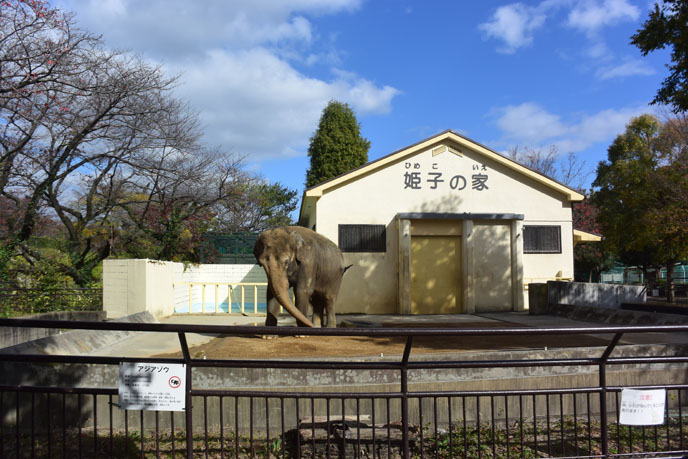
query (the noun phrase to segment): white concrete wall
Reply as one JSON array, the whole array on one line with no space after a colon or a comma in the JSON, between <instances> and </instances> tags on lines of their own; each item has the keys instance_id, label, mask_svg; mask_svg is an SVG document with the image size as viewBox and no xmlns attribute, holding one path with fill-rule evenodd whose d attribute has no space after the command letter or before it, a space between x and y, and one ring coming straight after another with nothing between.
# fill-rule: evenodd
<instances>
[{"instance_id":1,"label":"white concrete wall","mask_svg":"<svg viewBox=\"0 0 688 459\"><path fill-rule=\"evenodd\" d=\"M257 265L186 265L179 263L139 259L120 260L116 259L106 259L103 265L103 304L108 318L117 318L148 310L157 318L171 315L179 308L189 307L189 287L180 283L193 282L224 283L267 283L264 271ZM215 297L214 287L208 287L206 291L206 301L214 301ZM193 292L192 302L201 301L201 289L197 286ZM220 302L227 300L227 288L223 292L219 291Z\"/></svg>"},{"instance_id":2,"label":"white concrete wall","mask_svg":"<svg viewBox=\"0 0 688 459\"><path fill-rule=\"evenodd\" d=\"M171 314L173 309L172 290L172 275L166 263L146 259L136 260L122 260L108 259L103 262L103 304L108 318L117 318L149 310L156 318Z\"/></svg>"},{"instance_id":3,"label":"white concrete wall","mask_svg":"<svg viewBox=\"0 0 688 459\"><path fill-rule=\"evenodd\" d=\"M127 316L128 306L128 293L129 285L128 262L131 260L122 260L106 259L103 263L103 308L108 314L108 318Z\"/></svg>"},{"instance_id":4,"label":"white concrete wall","mask_svg":"<svg viewBox=\"0 0 688 459\"><path fill-rule=\"evenodd\" d=\"M189 282L200 283L198 282L232 284L239 283L266 283L267 279L264 271L259 265L219 264L184 265L180 263L174 263L173 269L174 273L174 301L175 311L189 312L189 286L184 284ZM229 288L225 285L217 286L209 285L205 289L205 312L214 312L216 299L218 304L228 302ZM203 302L203 287L195 286L191 293L191 310L197 310ZM265 302L265 287L258 289L258 302ZM246 289L247 300L253 301L253 291ZM239 299L240 294L237 290L232 296L235 302Z\"/></svg>"},{"instance_id":5,"label":"white concrete wall","mask_svg":"<svg viewBox=\"0 0 688 459\"><path fill-rule=\"evenodd\" d=\"M148 311L156 318L167 316L173 314L173 292L171 288L174 280L172 273L168 264L164 262L150 260L146 260L145 267L145 276L137 277L137 281L134 285L144 292L145 298L145 307L144 311Z\"/></svg>"},{"instance_id":6,"label":"white concrete wall","mask_svg":"<svg viewBox=\"0 0 688 459\"><path fill-rule=\"evenodd\" d=\"M643 286L572 282L555 282L551 281L547 283L548 304L553 305L565 305L586 306L619 309L623 303L646 303L646 288Z\"/></svg>"},{"instance_id":7,"label":"white concrete wall","mask_svg":"<svg viewBox=\"0 0 688 459\"><path fill-rule=\"evenodd\" d=\"M573 256L573 229L571 221L531 220L529 221L524 221L523 225L554 225L561 226L561 245L562 251L558 254L523 254L524 278L526 284L531 283L539 283L546 282L557 277L565 279L573 279L574 275Z\"/></svg>"}]
</instances>

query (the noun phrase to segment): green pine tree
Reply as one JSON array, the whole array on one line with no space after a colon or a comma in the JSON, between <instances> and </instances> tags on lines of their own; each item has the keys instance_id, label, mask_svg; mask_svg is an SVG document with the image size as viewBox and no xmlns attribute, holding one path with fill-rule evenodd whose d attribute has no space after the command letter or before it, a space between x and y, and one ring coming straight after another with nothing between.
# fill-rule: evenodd
<instances>
[{"instance_id":1,"label":"green pine tree","mask_svg":"<svg viewBox=\"0 0 688 459\"><path fill-rule=\"evenodd\" d=\"M332 100L323 111L317 129L311 138L308 153L310 160L310 167L306 174L306 187L311 187L365 164L368 160L369 141L360 135L360 126L353 111L347 104Z\"/></svg>"}]
</instances>

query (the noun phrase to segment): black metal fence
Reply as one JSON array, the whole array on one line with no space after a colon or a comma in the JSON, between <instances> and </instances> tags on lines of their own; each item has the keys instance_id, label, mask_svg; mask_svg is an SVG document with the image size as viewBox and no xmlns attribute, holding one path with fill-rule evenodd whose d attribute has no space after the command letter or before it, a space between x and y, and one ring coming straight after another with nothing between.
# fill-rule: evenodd
<instances>
[{"instance_id":1,"label":"black metal fence","mask_svg":"<svg viewBox=\"0 0 688 459\"><path fill-rule=\"evenodd\" d=\"M68 288L60 289L0 288L0 317L10 317L58 311L91 311L102 310L102 288Z\"/></svg>"},{"instance_id":2,"label":"black metal fence","mask_svg":"<svg viewBox=\"0 0 688 459\"><path fill-rule=\"evenodd\" d=\"M639 347L629 355L614 352L624 334L665 334L676 338L688 332L688 326L571 328L429 329L310 329L90 322L69 322L70 329L123 330L178 334L182 358L155 359L57 355L0 355L4 376L0 378L0 457L407 457L684 457L688 454L687 357L682 347L670 347L659 356L656 347ZM201 359L190 356L186 333L211 333L255 336L259 334L378 337L405 337L405 351L399 357L349 361L318 358L298 360ZM186 364L186 412L125 411L117 408L116 376L107 388L70 384L36 384L42 372L73 372L87 365L104 375L124 361ZM467 360L454 353L451 358L440 359L412 354L414 341L429 336L504 336L583 335L610 337L607 346L590 348L588 357L554 353L552 358L529 352L513 353L512 358ZM273 381L272 387L200 387L194 373L210 369L222 369L229 372L274 371L392 372L399 377L384 388L349 387L320 391L288 388L297 385L292 381ZM545 378L577 368L590 368L594 384L577 387L575 377L559 379L564 387L528 390L527 378L509 380L511 387L464 390L461 382L450 388L437 381L436 390L414 390L408 376L415 371L479 371L497 368L523 370L523 374ZM631 426L620 424L621 391L628 386L644 389L659 388L666 390L663 424L651 426ZM618 368L644 375L656 383L641 386L608 384L608 379ZM0 326L65 328L65 322L0 318ZM668 371L669 383L656 376Z\"/></svg>"},{"instance_id":3,"label":"black metal fence","mask_svg":"<svg viewBox=\"0 0 688 459\"><path fill-rule=\"evenodd\" d=\"M201 263L225 264L255 264L255 258L253 251L253 247L257 239L259 233L240 232L231 234L211 233L203 233L201 237L200 254L200 259Z\"/></svg>"}]
</instances>

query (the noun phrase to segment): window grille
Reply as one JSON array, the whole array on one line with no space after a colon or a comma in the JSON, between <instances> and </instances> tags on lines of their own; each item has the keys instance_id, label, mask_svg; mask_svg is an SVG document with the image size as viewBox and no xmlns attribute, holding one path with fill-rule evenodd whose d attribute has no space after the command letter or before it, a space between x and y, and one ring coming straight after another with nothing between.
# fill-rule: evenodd
<instances>
[{"instance_id":1,"label":"window grille","mask_svg":"<svg viewBox=\"0 0 688 459\"><path fill-rule=\"evenodd\" d=\"M524 245L524 253L561 253L561 226L541 226L529 225L523 227Z\"/></svg>"},{"instance_id":2,"label":"window grille","mask_svg":"<svg viewBox=\"0 0 688 459\"><path fill-rule=\"evenodd\" d=\"M358 224L356 225L339 225L339 248L344 252L386 252L386 229L385 225L374 225Z\"/></svg>"}]
</instances>

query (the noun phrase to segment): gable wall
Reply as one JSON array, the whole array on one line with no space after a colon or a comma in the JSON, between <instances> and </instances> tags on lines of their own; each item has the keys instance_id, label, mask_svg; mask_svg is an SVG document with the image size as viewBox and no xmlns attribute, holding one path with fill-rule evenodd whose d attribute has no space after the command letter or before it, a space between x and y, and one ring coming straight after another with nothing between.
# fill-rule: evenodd
<instances>
[{"instance_id":1,"label":"gable wall","mask_svg":"<svg viewBox=\"0 0 688 459\"><path fill-rule=\"evenodd\" d=\"M465 147L453 146L464 154L461 158L447 151L433 157L430 148L325 193L317 203L316 231L338 243L338 224L382 224L387 226L387 253L360 254L346 253L347 262L356 265L345 275L338 302L338 312L394 313L398 311L398 228L395 216L400 213L437 213L524 214L523 225L534 224L562 225L562 254L523 255L523 278L550 278L561 272L564 277L573 276L571 210L570 204L563 195L517 172ZM486 175L485 188L473 187L473 175ZM405 180L407 174L412 174L421 179L416 190ZM430 180L434 177L439 179L434 185Z\"/></svg>"}]
</instances>

